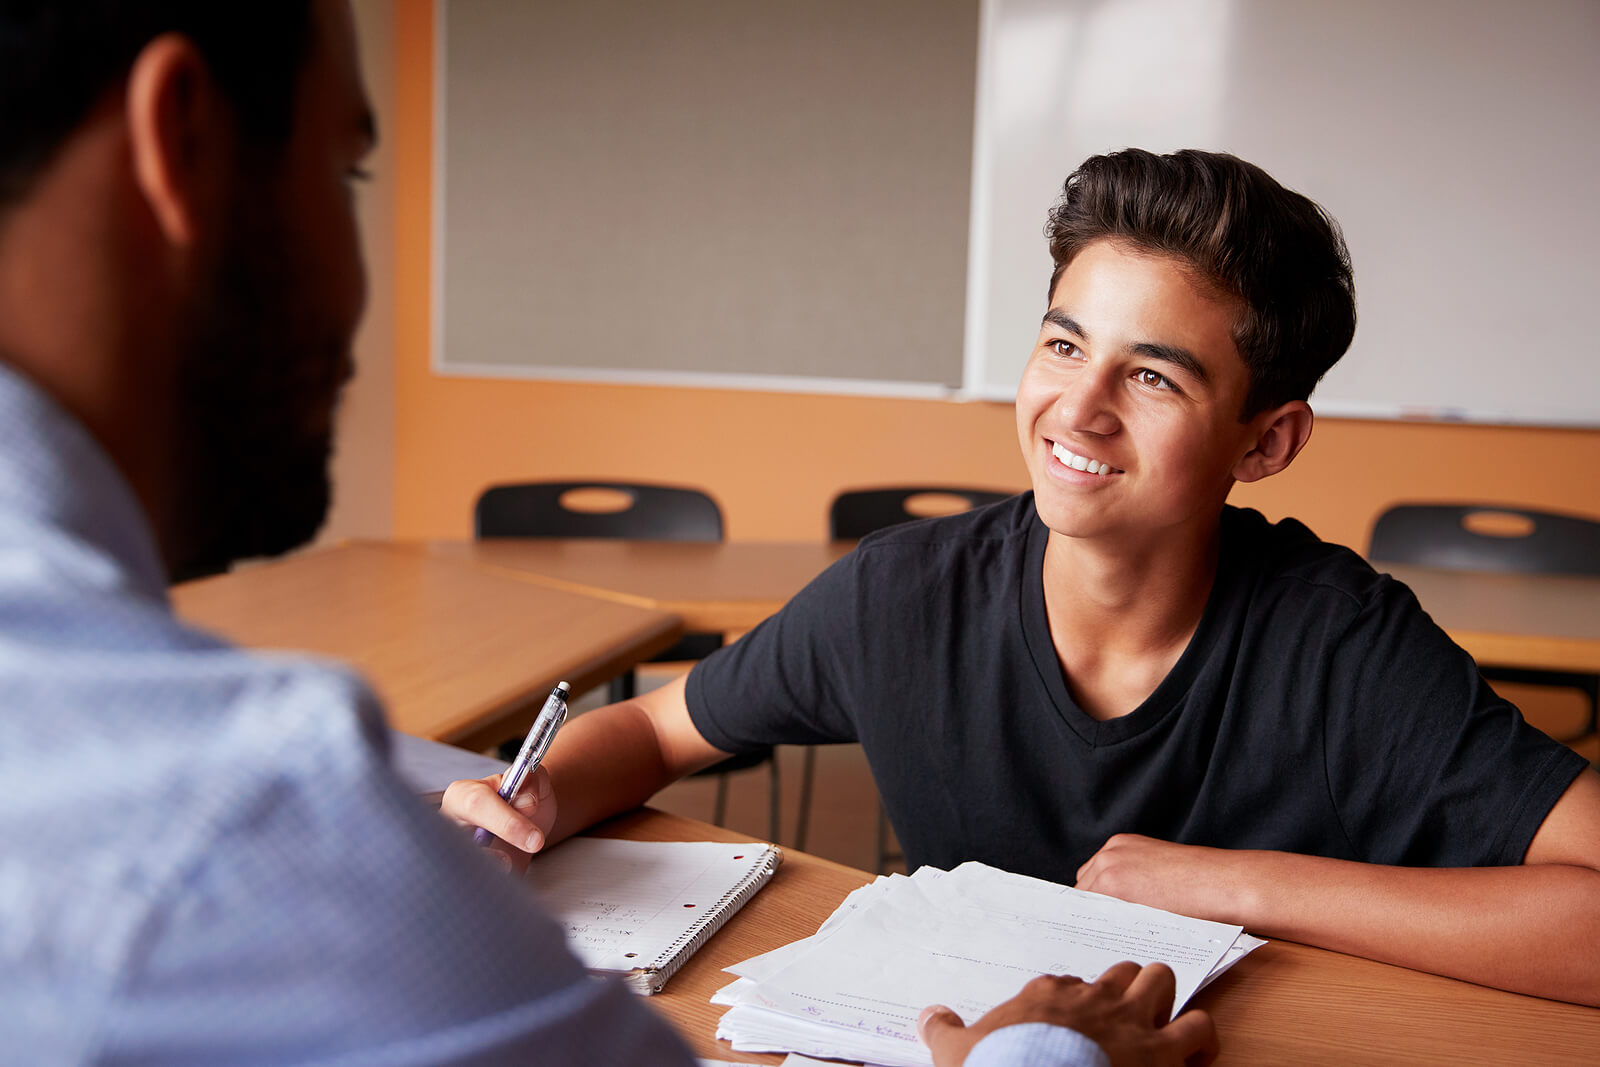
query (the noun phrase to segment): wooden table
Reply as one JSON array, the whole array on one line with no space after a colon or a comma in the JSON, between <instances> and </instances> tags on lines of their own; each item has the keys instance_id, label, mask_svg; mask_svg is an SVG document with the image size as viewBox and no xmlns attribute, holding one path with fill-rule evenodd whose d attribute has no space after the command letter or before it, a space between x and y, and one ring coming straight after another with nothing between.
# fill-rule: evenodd
<instances>
[{"instance_id":1,"label":"wooden table","mask_svg":"<svg viewBox=\"0 0 1600 1067\"><path fill-rule=\"evenodd\" d=\"M1458 571L1399 564L1375 565L1412 588L1425 610L1481 664L1600 673L1600 578Z\"/></svg>"},{"instance_id":2,"label":"wooden table","mask_svg":"<svg viewBox=\"0 0 1600 1067\"><path fill-rule=\"evenodd\" d=\"M854 542L733 542L699 543L589 539L493 539L469 542L434 541L417 545L434 558L466 560L492 571L518 575L551 587L609 599L680 616L688 632L746 631L776 611L815 576L854 547Z\"/></svg>"},{"instance_id":3,"label":"wooden table","mask_svg":"<svg viewBox=\"0 0 1600 1067\"><path fill-rule=\"evenodd\" d=\"M1565 1064L1600 1061L1600 1010L1512 994L1288 942L1272 942L1249 955L1192 1002L1212 1014L1220 1034L1223 1064L1358 1064L1435 1063ZM720 968L812 933L850 891L872 879L866 873L788 849L775 878L720 930L648 1004L664 1013L700 1056L766 1063L781 1063L782 1056L736 1053L713 1036L723 1008L708 1004L710 994L733 979ZM740 834L646 809L598 826L593 833L644 840L750 840Z\"/></svg>"},{"instance_id":4,"label":"wooden table","mask_svg":"<svg viewBox=\"0 0 1600 1067\"><path fill-rule=\"evenodd\" d=\"M461 561L435 557L384 543L352 542L176 586L171 593L177 613L244 646L313 652L351 663L367 676L386 703L391 723L407 733L473 748L485 747L527 728L540 703L558 680L566 679L580 693L670 646L683 630L673 615L503 577Z\"/></svg>"}]
</instances>

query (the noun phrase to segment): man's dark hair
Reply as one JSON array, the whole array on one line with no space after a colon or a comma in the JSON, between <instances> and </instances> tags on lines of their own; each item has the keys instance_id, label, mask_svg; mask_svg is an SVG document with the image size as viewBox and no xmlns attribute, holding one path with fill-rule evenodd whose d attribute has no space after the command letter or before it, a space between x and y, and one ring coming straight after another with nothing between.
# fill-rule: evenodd
<instances>
[{"instance_id":1,"label":"man's dark hair","mask_svg":"<svg viewBox=\"0 0 1600 1067\"><path fill-rule=\"evenodd\" d=\"M234 107L244 133L256 141L278 145L287 139L292 119L296 80L312 45L311 0L0 0L0 214L26 196L36 178L105 92L124 77L140 51L157 36L173 31L191 39L203 56L215 81Z\"/></svg>"},{"instance_id":2,"label":"man's dark hair","mask_svg":"<svg viewBox=\"0 0 1600 1067\"><path fill-rule=\"evenodd\" d=\"M1141 250L1183 260L1209 286L1243 303L1232 337L1250 373L1250 385L1240 421L1290 400L1304 400L1349 346L1355 327L1354 287L1349 255L1337 223L1318 205L1301 194L1285 189L1259 167L1228 154L1186 150L1165 156L1132 149L1088 158L1067 180L1061 197L1050 213L1045 230L1054 264L1047 301L1053 296L1058 279L1075 255L1097 239L1114 238Z\"/></svg>"}]
</instances>

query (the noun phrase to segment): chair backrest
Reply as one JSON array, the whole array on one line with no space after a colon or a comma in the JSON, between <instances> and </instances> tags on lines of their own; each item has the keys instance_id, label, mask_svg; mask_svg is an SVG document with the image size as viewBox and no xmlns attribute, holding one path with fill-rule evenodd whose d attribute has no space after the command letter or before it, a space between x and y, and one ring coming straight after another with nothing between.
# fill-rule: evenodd
<instances>
[{"instance_id":1,"label":"chair backrest","mask_svg":"<svg viewBox=\"0 0 1600 1067\"><path fill-rule=\"evenodd\" d=\"M1551 573L1600 576L1600 521L1570 515L1492 505L1458 504L1402 504L1390 508L1377 519L1369 541L1368 558L1373 561L1423 565L1447 569L1498 572Z\"/></svg>"},{"instance_id":2,"label":"chair backrest","mask_svg":"<svg viewBox=\"0 0 1600 1067\"><path fill-rule=\"evenodd\" d=\"M477 537L624 538L646 540L712 542L723 540L723 519L717 503L707 494L697 489L647 484L578 481L574 482L535 482L494 486L482 492L475 506L475 532ZM572 508L567 495L589 490L600 490L621 495L627 506L619 510L591 511Z\"/></svg>"},{"instance_id":3,"label":"chair backrest","mask_svg":"<svg viewBox=\"0 0 1600 1067\"><path fill-rule=\"evenodd\" d=\"M965 507L956 510L969 510L1006 499L1016 494L1010 492L958 487L931 486L927 487L893 487L844 491L837 495L830 506L829 523L829 537L836 540L851 540L860 538L885 527L925 517L908 510L907 503L914 497L928 495L956 497L965 500Z\"/></svg>"}]
</instances>

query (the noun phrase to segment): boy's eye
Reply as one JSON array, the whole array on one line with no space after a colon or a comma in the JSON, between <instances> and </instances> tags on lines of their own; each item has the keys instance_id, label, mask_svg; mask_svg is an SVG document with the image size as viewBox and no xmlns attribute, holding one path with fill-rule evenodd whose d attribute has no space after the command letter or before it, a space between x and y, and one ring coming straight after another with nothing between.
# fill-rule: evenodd
<instances>
[{"instance_id":1,"label":"boy's eye","mask_svg":"<svg viewBox=\"0 0 1600 1067\"><path fill-rule=\"evenodd\" d=\"M1077 346L1069 341L1062 339L1056 339L1048 342L1048 347L1058 355L1067 356L1075 355L1078 351Z\"/></svg>"},{"instance_id":2,"label":"boy's eye","mask_svg":"<svg viewBox=\"0 0 1600 1067\"><path fill-rule=\"evenodd\" d=\"M1135 379L1142 384L1159 389L1173 389L1174 387L1170 380L1158 373L1147 368L1143 368L1135 372Z\"/></svg>"}]
</instances>

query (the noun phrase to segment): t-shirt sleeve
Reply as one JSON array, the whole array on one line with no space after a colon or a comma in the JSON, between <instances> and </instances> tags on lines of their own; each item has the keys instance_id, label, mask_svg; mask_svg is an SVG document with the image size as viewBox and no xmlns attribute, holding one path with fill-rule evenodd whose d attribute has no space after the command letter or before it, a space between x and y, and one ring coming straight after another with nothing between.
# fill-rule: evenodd
<instances>
[{"instance_id":1,"label":"t-shirt sleeve","mask_svg":"<svg viewBox=\"0 0 1600 1067\"><path fill-rule=\"evenodd\" d=\"M849 698L858 685L862 647L860 638L859 549L838 560L773 615L733 643L695 665L687 680L686 697L691 719L705 740L726 752L739 753L777 744L815 744L858 741Z\"/></svg>"},{"instance_id":2,"label":"t-shirt sleeve","mask_svg":"<svg viewBox=\"0 0 1600 1067\"><path fill-rule=\"evenodd\" d=\"M1324 746L1331 799L1356 856L1368 862L1417 866L1487 866L1520 864L1528 846L1552 806L1586 764L1584 759L1531 726L1481 678L1475 662L1425 613L1408 587L1382 576L1356 612L1335 651L1328 678Z\"/></svg>"},{"instance_id":3,"label":"t-shirt sleeve","mask_svg":"<svg viewBox=\"0 0 1600 1067\"><path fill-rule=\"evenodd\" d=\"M105 1043L130 1059L171 1064L252 1062L368 1064L635 1063L689 1065L690 1055L660 1019L616 982L591 979L566 947L561 930L539 911L530 886L499 871L452 826L420 802L387 768L374 734L380 717L364 695L354 710L336 680L315 676L291 681L269 697L271 731L251 734L255 747L282 749L239 762L284 770L251 778L209 810L187 812L182 825L196 836L184 867L166 872L167 885L129 888L153 895L117 966L120 984L96 1014L106 1029Z\"/></svg>"}]
</instances>

